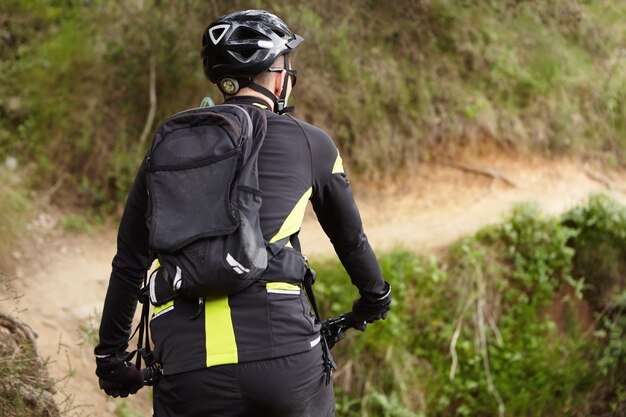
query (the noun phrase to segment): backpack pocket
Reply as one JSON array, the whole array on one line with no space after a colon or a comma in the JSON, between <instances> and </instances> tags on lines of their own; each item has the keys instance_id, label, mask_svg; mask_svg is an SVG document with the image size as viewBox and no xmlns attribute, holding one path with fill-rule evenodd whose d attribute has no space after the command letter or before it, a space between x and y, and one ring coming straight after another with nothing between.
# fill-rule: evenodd
<instances>
[{"instance_id":1,"label":"backpack pocket","mask_svg":"<svg viewBox=\"0 0 626 417\"><path fill-rule=\"evenodd\" d=\"M150 247L159 252L174 252L192 242L202 238L228 235L238 227L238 217L230 201L231 187L239 159L239 149L235 149L221 156L199 161L183 166L158 166L150 167L147 173L147 184L152 210L150 222Z\"/></svg>"},{"instance_id":2,"label":"backpack pocket","mask_svg":"<svg viewBox=\"0 0 626 417\"><path fill-rule=\"evenodd\" d=\"M300 252L292 248L285 246L281 250L277 255L270 260L263 276L264 280L272 282L283 282L281 281L298 284L303 281L307 270L305 264L304 258Z\"/></svg>"},{"instance_id":3,"label":"backpack pocket","mask_svg":"<svg viewBox=\"0 0 626 417\"><path fill-rule=\"evenodd\" d=\"M267 266L268 258L267 251L263 243L255 244L254 232L246 217L238 213L239 217L239 226L233 233L226 236L207 237L198 239L181 249L173 253L159 253L159 260L167 272L167 276L174 278L170 280L173 291L186 296L196 297L229 295L243 290L260 278Z\"/></svg>"}]
</instances>

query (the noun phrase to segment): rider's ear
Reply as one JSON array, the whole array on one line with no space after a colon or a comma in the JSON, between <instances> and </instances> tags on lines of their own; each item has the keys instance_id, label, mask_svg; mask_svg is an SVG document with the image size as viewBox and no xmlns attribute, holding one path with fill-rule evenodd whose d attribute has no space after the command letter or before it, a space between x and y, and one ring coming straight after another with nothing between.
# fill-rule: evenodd
<instances>
[{"instance_id":1,"label":"rider's ear","mask_svg":"<svg viewBox=\"0 0 626 417\"><path fill-rule=\"evenodd\" d=\"M274 90L274 94L277 98L281 96L284 83L285 77L288 76L287 71L280 71L275 78Z\"/></svg>"}]
</instances>

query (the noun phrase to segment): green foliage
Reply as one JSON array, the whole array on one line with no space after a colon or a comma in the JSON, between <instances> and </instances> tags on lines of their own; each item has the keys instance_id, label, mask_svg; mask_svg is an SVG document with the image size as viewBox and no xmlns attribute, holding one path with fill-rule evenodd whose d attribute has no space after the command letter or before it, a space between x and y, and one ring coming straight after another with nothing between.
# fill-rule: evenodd
<instances>
[{"instance_id":1,"label":"green foliage","mask_svg":"<svg viewBox=\"0 0 626 417\"><path fill-rule=\"evenodd\" d=\"M391 175L438 152L469 142L478 145L485 140L552 153L570 150L603 154L608 162L623 164L626 133L626 68L623 55L626 4L609 0L584 1L431 1L361 2L358 8L347 2L296 0L281 4L265 1L159 2L7 0L0 5L0 139L0 158L9 153L35 166L37 184L47 187L62 178L65 192L55 194L104 211L115 211L122 204L147 143L139 141L145 128L149 137L161 120L182 109L196 106L208 92L219 103L219 93L203 79L198 56L201 31L214 17L232 10L259 6L279 14L306 40L296 58L302 85L293 92L300 116L330 131L353 170L369 177ZM150 62L155 62L156 111L154 120L149 120Z\"/></svg>"},{"instance_id":2,"label":"green foliage","mask_svg":"<svg viewBox=\"0 0 626 417\"><path fill-rule=\"evenodd\" d=\"M122 399L116 407L114 412L116 417L145 417L142 413L135 411L126 399Z\"/></svg>"},{"instance_id":3,"label":"green foliage","mask_svg":"<svg viewBox=\"0 0 626 417\"><path fill-rule=\"evenodd\" d=\"M101 315L98 311L94 310L95 311L91 314L84 320L79 324L79 329L83 336L82 337L83 341L90 346L96 346L99 340L99 318Z\"/></svg>"},{"instance_id":4,"label":"green foliage","mask_svg":"<svg viewBox=\"0 0 626 417\"><path fill-rule=\"evenodd\" d=\"M25 186L19 177L13 172L0 166L0 270L10 262L11 253L15 246L23 236L26 230L26 226L29 219L32 208L32 202Z\"/></svg>"},{"instance_id":5,"label":"green foliage","mask_svg":"<svg viewBox=\"0 0 626 417\"><path fill-rule=\"evenodd\" d=\"M598 311L613 303L613 296L626 286L626 209L605 195L593 195L587 205L575 208L564 215L564 224L579 231L579 237L571 242L571 246L575 249L576 253L574 260L574 273L577 277L584 278L587 285L585 296Z\"/></svg>"},{"instance_id":6,"label":"green foliage","mask_svg":"<svg viewBox=\"0 0 626 417\"><path fill-rule=\"evenodd\" d=\"M485 229L477 234L477 238L480 243L494 248L500 255L495 258L485 260L507 263L507 283L520 292L513 293L507 290L506 301L515 303L511 308L520 308L524 305L529 305L534 309L543 307L550 301L554 290L570 278L570 266L574 252L566 243L574 236L573 230L563 227L556 219L546 219L536 206L530 205L520 205L513 212L510 218L497 227Z\"/></svg>"},{"instance_id":7,"label":"green foliage","mask_svg":"<svg viewBox=\"0 0 626 417\"><path fill-rule=\"evenodd\" d=\"M15 58L3 64L0 79L3 92L0 97L0 156L11 153L33 162L38 185L47 185L63 180L65 193L56 193L60 197L72 196L72 201L90 205L101 211L113 211L123 202L147 144L139 142L149 111L149 61L153 58L158 69L155 87L158 93L156 120L148 125L148 133L153 133L157 123L180 109L197 105L196 98L189 102L185 97L194 97L199 85L201 71L191 53L199 47L186 36L186 28L201 27L205 22L189 25L189 15L202 19L212 11L203 5L204 13L199 15L185 3L134 5L105 2L38 2L37 6L19 3L0 6L0 17L6 13L19 15L21 25L8 34L23 41L9 46L6 54ZM179 42L187 42L184 48L179 48Z\"/></svg>"},{"instance_id":8,"label":"green foliage","mask_svg":"<svg viewBox=\"0 0 626 417\"><path fill-rule=\"evenodd\" d=\"M570 243L576 252L573 264L575 274L583 278L585 282L584 297L599 314L598 324L595 330L595 336L602 349L593 351L591 356L596 362L597 371L607 382L595 389L593 411L598 414L602 412L614 415L620 415L626 412L626 376L623 371L626 366L626 208L605 195L596 195L589 198L587 205L575 208L564 215L563 224L578 230L578 236Z\"/></svg>"},{"instance_id":9,"label":"green foliage","mask_svg":"<svg viewBox=\"0 0 626 417\"><path fill-rule=\"evenodd\" d=\"M103 223L101 218L94 215L90 215L89 213L83 215L71 213L65 216L62 221L61 224L64 230L70 232L82 232L91 235L95 235L100 230Z\"/></svg>"},{"instance_id":10,"label":"green foliage","mask_svg":"<svg viewBox=\"0 0 626 417\"><path fill-rule=\"evenodd\" d=\"M606 378L608 383L604 386L598 388L596 399L598 408L607 408L612 412L617 414L626 411L626 376L623 371L626 366L626 292L622 292L619 297L615 297L615 302L608 314L602 318L601 326L596 335L604 347L600 352L594 352L594 357L597 361L597 368L601 375Z\"/></svg>"},{"instance_id":11,"label":"green foliage","mask_svg":"<svg viewBox=\"0 0 626 417\"><path fill-rule=\"evenodd\" d=\"M370 325L365 333L352 332L332 351L339 366L335 380L338 416L388 415L473 416L523 415L528 416L565 415L573 416L605 415L625 409L626 383L622 372L626 358L626 332L623 307L625 284L612 288L612 306L591 332L583 315L590 291L576 292L581 283L572 276L578 271L576 247L585 247L586 239L596 239L587 228L607 227L607 240L626 231L626 217L617 214L625 209L605 197L593 197L587 205L574 209L562 219L547 218L534 205L520 205L499 225L488 227L452 246L441 259L417 256L399 248L380 257L383 274L393 287L394 302L387 320ZM319 277L316 290L325 317L343 313L358 295L342 268L335 262L326 260L314 265ZM585 281L585 288L597 285Z\"/></svg>"}]
</instances>

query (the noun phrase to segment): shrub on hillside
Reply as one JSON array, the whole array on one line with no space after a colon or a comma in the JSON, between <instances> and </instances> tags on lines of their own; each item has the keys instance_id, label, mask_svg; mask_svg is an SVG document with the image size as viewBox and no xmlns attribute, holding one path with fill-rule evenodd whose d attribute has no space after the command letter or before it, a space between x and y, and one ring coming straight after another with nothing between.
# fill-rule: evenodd
<instances>
[{"instance_id":1,"label":"shrub on hillside","mask_svg":"<svg viewBox=\"0 0 626 417\"><path fill-rule=\"evenodd\" d=\"M573 262L573 275L584 279L587 285L585 289L585 296L593 305L596 310L600 311L614 303L614 296L626 290L626 208L605 195L593 195L586 205L577 207L571 210L563 216L563 223L568 227L577 231L577 236L570 243L575 251Z\"/></svg>"},{"instance_id":2,"label":"shrub on hillside","mask_svg":"<svg viewBox=\"0 0 626 417\"><path fill-rule=\"evenodd\" d=\"M596 387L592 412L593 416L619 416L626 415L626 341L626 208L605 195L596 195L591 197L586 205L574 208L563 216L563 223L577 231L577 235L570 243L575 250L573 262L573 274L584 279L585 284L584 295L596 311L597 323L594 334L601 348L593 351L591 355L596 362L596 369L604 379L604 383Z\"/></svg>"},{"instance_id":3,"label":"shrub on hillside","mask_svg":"<svg viewBox=\"0 0 626 417\"><path fill-rule=\"evenodd\" d=\"M346 417L368 415L401 416L483 416L610 415L611 411L625 408L626 383L622 375L626 346L623 308L615 301L602 321L589 331L587 320L576 314L564 320L557 318L555 311L573 312L587 301L579 299L591 293L579 278L576 248L589 246L586 238L596 242L603 233L591 234L567 221L546 217L533 205L521 205L499 225L491 226L454 244L441 259L413 255L407 251L395 250L380 257L383 273L394 289L394 302L387 320L371 325L365 333L352 332L333 350L339 366L335 380L338 396L338 415ZM325 261L315 265L319 278L316 288L325 317L343 313L358 295L342 268L336 262ZM626 222L615 216L623 207L593 198L587 205L573 210L566 218L590 218L586 213L595 213L595 228L604 223L626 231ZM613 239L617 233L607 233L606 239ZM616 260L606 258L607 265Z\"/></svg>"}]
</instances>

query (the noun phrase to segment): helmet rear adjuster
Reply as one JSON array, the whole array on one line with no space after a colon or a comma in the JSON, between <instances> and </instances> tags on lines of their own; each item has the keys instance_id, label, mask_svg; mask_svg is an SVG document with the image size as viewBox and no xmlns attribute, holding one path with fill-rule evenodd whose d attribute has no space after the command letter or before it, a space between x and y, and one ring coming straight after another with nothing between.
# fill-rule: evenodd
<instances>
[{"instance_id":1,"label":"helmet rear adjuster","mask_svg":"<svg viewBox=\"0 0 626 417\"><path fill-rule=\"evenodd\" d=\"M225 78L219 81L219 88L224 94L229 95L233 95L237 93L240 89L239 83L236 79L232 78Z\"/></svg>"}]
</instances>

